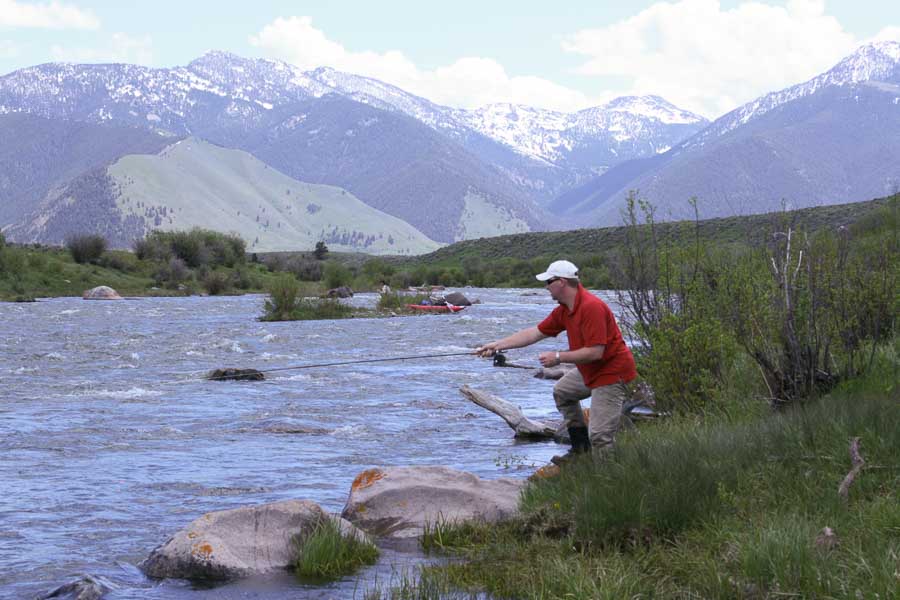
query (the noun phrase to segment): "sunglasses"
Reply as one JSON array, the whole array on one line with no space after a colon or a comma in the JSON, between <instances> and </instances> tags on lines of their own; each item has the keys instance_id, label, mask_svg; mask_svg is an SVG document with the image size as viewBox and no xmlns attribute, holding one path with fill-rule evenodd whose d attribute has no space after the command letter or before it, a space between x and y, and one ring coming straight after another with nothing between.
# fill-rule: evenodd
<instances>
[{"instance_id":1,"label":"sunglasses","mask_svg":"<svg viewBox=\"0 0 900 600\"><path fill-rule=\"evenodd\" d=\"M555 282L560 280L562 278L556 277L548 279L545 283L545 286L549 287L549 286Z\"/></svg>"}]
</instances>

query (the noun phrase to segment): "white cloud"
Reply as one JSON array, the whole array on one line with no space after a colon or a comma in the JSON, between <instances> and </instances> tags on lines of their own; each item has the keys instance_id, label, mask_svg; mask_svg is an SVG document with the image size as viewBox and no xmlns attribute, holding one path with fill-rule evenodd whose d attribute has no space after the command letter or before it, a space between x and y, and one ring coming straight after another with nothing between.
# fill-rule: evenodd
<instances>
[{"instance_id":1,"label":"white cloud","mask_svg":"<svg viewBox=\"0 0 900 600\"><path fill-rule=\"evenodd\" d=\"M603 28L582 30L566 38L563 44L565 50L585 55L589 58L578 70L581 74L631 78L631 85L617 94L658 94L679 106L713 118L765 93L793 85L808 79L829 68L855 49L859 42L833 17L826 15L822 0L790 0L784 7L755 2L745 2L730 10L723 10L718 0L681 0L673 3L660 2L629 18Z\"/></svg>"},{"instance_id":2,"label":"white cloud","mask_svg":"<svg viewBox=\"0 0 900 600\"><path fill-rule=\"evenodd\" d=\"M22 28L71 29L96 29L100 27L100 22L91 12L82 10L74 6L54 1L49 3L41 4L30 4L13 0L0 0L0 26Z\"/></svg>"},{"instance_id":3,"label":"white cloud","mask_svg":"<svg viewBox=\"0 0 900 600\"><path fill-rule=\"evenodd\" d=\"M591 105L591 100L582 93L538 77L510 76L501 64L491 58L463 57L449 65L430 70L422 70L401 52L395 50L379 53L369 51L351 52L314 27L310 17L288 17L275 20L250 39L250 43L258 47L268 56L294 64L303 69L327 66L343 71L375 78L389 83L438 103L452 106L472 108L495 102L509 102L527 104L562 110L576 110Z\"/></svg>"},{"instance_id":4,"label":"white cloud","mask_svg":"<svg viewBox=\"0 0 900 600\"><path fill-rule=\"evenodd\" d=\"M5 40L0 40L0 59L13 58L19 55L19 48L16 44L11 41Z\"/></svg>"},{"instance_id":5,"label":"white cloud","mask_svg":"<svg viewBox=\"0 0 900 600\"><path fill-rule=\"evenodd\" d=\"M444 105L471 108L502 101L570 111L598 105L617 96L657 94L683 108L714 118L764 94L797 84L830 68L864 42L845 30L836 18L826 14L824 0L790 0L780 7L758 0L747 0L730 9L723 9L719 0L663 0L631 17L604 27L582 30L563 38L562 50L587 57L576 73L624 82L594 97L538 76L511 76L499 62L490 58L467 56L431 70L422 69L400 51L351 51L314 27L311 17L278 17L249 40L266 55L308 69L324 66L379 79ZM900 27L886 26L874 39L900 39Z\"/></svg>"},{"instance_id":6,"label":"white cloud","mask_svg":"<svg viewBox=\"0 0 900 600\"><path fill-rule=\"evenodd\" d=\"M881 30L868 41L896 41L900 42L900 26L888 26Z\"/></svg>"},{"instance_id":7,"label":"white cloud","mask_svg":"<svg viewBox=\"0 0 900 600\"><path fill-rule=\"evenodd\" d=\"M83 47L68 47L53 45L50 50L53 60L62 62L95 63L103 62L118 63L132 63L148 65L153 63L152 40L150 36L132 37L123 33L114 33L103 46L87 48Z\"/></svg>"}]
</instances>

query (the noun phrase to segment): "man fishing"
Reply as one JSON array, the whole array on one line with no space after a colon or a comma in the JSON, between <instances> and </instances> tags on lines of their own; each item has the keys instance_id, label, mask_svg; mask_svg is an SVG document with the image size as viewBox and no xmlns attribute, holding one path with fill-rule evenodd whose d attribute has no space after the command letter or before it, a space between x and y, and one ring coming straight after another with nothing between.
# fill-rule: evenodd
<instances>
[{"instance_id":1,"label":"man fishing","mask_svg":"<svg viewBox=\"0 0 900 600\"><path fill-rule=\"evenodd\" d=\"M554 386L554 399L567 427L572 447L567 455L552 458L557 465L566 462L576 455L593 450L593 455L598 459L613 446L621 421L621 414L626 392L625 384L637 377L635 361L623 338L614 316L607 304L586 290L580 283L576 266L568 260L552 262L545 272L536 275L559 304L539 325L521 330L507 337L481 346L475 351L479 356L488 357L500 351L528 346L548 337L555 337L565 329L569 342L569 351L549 351L538 354L543 367L552 367L565 362L575 364L577 368L567 372ZM580 400L591 396L590 427L585 422Z\"/></svg>"}]
</instances>

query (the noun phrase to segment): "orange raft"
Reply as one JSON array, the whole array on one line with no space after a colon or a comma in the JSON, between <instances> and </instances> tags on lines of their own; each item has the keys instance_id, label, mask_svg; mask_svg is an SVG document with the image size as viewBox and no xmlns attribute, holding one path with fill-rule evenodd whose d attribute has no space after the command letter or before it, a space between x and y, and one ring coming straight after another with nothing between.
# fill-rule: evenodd
<instances>
[{"instance_id":1,"label":"orange raft","mask_svg":"<svg viewBox=\"0 0 900 600\"><path fill-rule=\"evenodd\" d=\"M405 307L409 309L427 312L444 313L455 313L463 310L466 306L446 305L430 305L406 304Z\"/></svg>"}]
</instances>

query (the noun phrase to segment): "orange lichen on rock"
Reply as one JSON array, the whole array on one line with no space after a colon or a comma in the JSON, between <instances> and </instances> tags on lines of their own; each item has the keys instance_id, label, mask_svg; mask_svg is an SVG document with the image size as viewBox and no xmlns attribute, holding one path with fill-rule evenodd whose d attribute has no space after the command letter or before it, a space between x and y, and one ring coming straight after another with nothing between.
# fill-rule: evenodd
<instances>
[{"instance_id":1,"label":"orange lichen on rock","mask_svg":"<svg viewBox=\"0 0 900 600\"><path fill-rule=\"evenodd\" d=\"M372 485L377 481L381 479L385 476L384 472L379 469L376 468L372 469L368 469L360 473L354 480L351 487L353 491L363 489Z\"/></svg>"},{"instance_id":2,"label":"orange lichen on rock","mask_svg":"<svg viewBox=\"0 0 900 600\"><path fill-rule=\"evenodd\" d=\"M560 473L560 469L557 465L549 464L551 465L546 465L540 468L531 475L528 479L532 480L552 478L558 476Z\"/></svg>"},{"instance_id":3,"label":"orange lichen on rock","mask_svg":"<svg viewBox=\"0 0 900 600\"><path fill-rule=\"evenodd\" d=\"M193 553L200 556L201 558L206 559L210 558L213 553L213 547L208 543L203 543L201 544L195 544L193 547Z\"/></svg>"}]
</instances>

